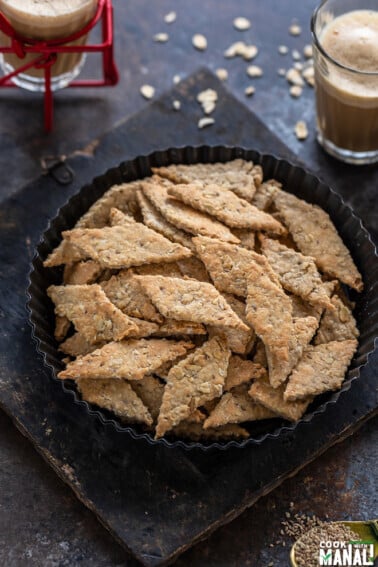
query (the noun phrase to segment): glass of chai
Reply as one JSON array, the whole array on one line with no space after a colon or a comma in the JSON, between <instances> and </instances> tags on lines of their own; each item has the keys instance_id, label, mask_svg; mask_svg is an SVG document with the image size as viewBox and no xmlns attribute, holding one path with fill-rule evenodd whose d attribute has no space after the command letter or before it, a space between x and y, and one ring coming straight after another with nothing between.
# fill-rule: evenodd
<instances>
[{"instance_id":1,"label":"glass of chai","mask_svg":"<svg viewBox=\"0 0 378 567\"><path fill-rule=\"evenodd\" d=\"M314 13L311 24L313 39L317 117L317 139L326 151L333 156L347 163L358 164L374 163L378 161L378 0L324 0Z\"/></svg>"},{"instance_id":2,"label":"glass of chai","mask_svg":"<svg viewBox=\"0 0 378 567\"><path fill-rule=\"evenodd\" d=\"M62 39L84 28L94 16L98 5L98 0L0 0L0 11L8 20L16 32L25 37L40 40ZM67 86L81 71L85 58L85 53L58 53L57 58L51 69L52 79L50 84L53 91ZM44 91L44 69L31 67L27 72L17 75L12 79L15 84L26 89L34 91ZM12 53L0 55L0 64L5 74L9 73L37 57L38 53L27 54L23 59ZM0 44L6 46L11 45L11 39L0 31ZM87 37L82 36L68 45L85 45Z\"/></svg>"}]
</instances>

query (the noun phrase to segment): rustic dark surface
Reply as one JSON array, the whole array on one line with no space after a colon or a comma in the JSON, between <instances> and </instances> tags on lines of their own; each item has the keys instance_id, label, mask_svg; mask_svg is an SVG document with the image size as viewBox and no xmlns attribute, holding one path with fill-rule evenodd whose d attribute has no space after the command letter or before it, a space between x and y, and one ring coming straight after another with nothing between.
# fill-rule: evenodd
<instances>
[{"instance_id":1,"label":"rustic dark surface","mask_svg":"<svg viewBox=\"0 0 378 567\"><path fill-rule=\"evenodd\" d=\"M291 129L297 119L305 117L309 123L313 121L313 92L308 88L299 101L290 99L285 81L276 75L276 69L287 62L275 49L279 43L302 47L308 40L308 31L299 38L288 37L287 28L295 15L305 27L313 6L308 1L297 7L293 2L238 2L237 9L227 2L192 2L189 8L184 2L156 2L154 11L146 9L147 1L122 3L116 0L117 53L122 79L118 89L87 92L82 91L58 93L55 132L47 138L41 134L40 98L26 93L1 93L2 117L0 127L0 169L2 176L1 199L23 196L18 187L39 173L39 157L49 154L73 153L132 112L146 106L137 91L143 82L154 84L159 91L170 89L172 76L178 72L187 74L203 63L214 69L223 65L230 70L229 88L260 115L263 119L308 166L330 182L336 181L341 173L349 172L349 186L338 187L372 231L377 231L376 172L373 168L345 168L323 154L312 139L300 145L295 139ZM268 565L271 560L276 565L288 565L286 548L269 546L276 538L289 503L294 501L294 510L324 516L327 512L331 519L373 517L377 509L376 485L373 480L378 461L374 446L376 420L338 447L332 449L297 476L255 505L252 509L178 560L177 565ZM50 472L3 417L0 437L0 485L1 525L0 556L6 564L15 565L107 565L134 564ZM255 81L258 90L252 100L244 100L243 87L251 82L244 73L245 62L223 60L222 50L242 35L262 48L257 61L265 70L264 78ZM220 123L204 132L198 133L193 120L193 128L187 135L194 142L215 143L225 141L255 145L245 130L232 140L227 139L227 123ZM38 209L39 227L32 223L34 212L30 205L30 225L42 231L47 217L54 213L53 203L64 201L68 192L61 188L53 198L41 192ZM204 54L195 52L190 45L190 36L197 31L205 32L209 40L209 50ZM232 17L243 14L249 16L255 24L250 32L241 34L231 28ZM147 124L143 147L146 152L161 147L157 127L150 130ZM171 41L165 45L152 44L151 35L166 28L171 34ZM174 8L178 13L178 21L170 27L161 22L163 14ZM175 128L168 139L164 135L164 145L182 144L180 128ZM109 148L108 158L117 163L124 157L121 145ZM1 228L12 230L12 219L3 213L7 208L3 202ZM141 146L131 138L128 146L131 153L140 151ZM180 121L167 105L160 109L169 118ZM5 300L8 315L18 317ZM1 265L2 276L13 266ZM91 172L96 173L95 164L91 162Z\"/></svg>"}]
</instances>

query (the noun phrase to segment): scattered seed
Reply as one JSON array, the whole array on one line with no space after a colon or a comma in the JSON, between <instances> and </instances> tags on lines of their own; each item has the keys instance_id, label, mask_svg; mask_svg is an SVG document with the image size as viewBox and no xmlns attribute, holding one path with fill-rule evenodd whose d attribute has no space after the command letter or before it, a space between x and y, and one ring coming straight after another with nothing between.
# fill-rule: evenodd
<instances>
[{"instance_id":1,"label":"scattered seed","mask_svg":"<svg viewBox=\"0 0 378 567\"><path fill-rule=\"evenodd\" d=\"M175 76L174 74L173 80L173 84L175 84L175 85L179 83L181 80L181 79L180 75L176 74Z\"/></svg>"},{"instance_id":2,"label":"scattered seed","mask_svg":"<svg viewBox=\"0 0 378 567\"><path fill-rule=\"evenodd\" d=\"M314 67L312 66L307 66L302 72L302 76L310 86L314 87Z\"/></svg>"},{"instance_id":3,"label":"scattered seed","mask_svg":"<svg viewBox=\"0 0 378 567\"><path fill-rule=\"evenodd\" d=\"M283 76L287 75L286 74L286 70L283 68L279 68L277 72L278 72L278 75Z\"/></svg>"},{"instance_id":4,"label":"scattered seed","mask_svg":"<svg viewBox=\"0 0 378 567\"><path fill-rule=\"evenodd\" d=\"M178 100L173 100L172 107L173 105L173 109L177 111L181 109L181 102Z\"/></svg>"},{"instance_id":5,"label":"scattered seed","mask_svg":"<svg viewBox=\"0 0 378 567\"><path fill-rule=\"evenodd\" d=\"M244 92L247 97L251 97L255 92L255 87L253 86L250 86L246 87Z\"/></svg>"},{"instance_id":6,"label":"scattered seed","mask_svg":"<svg viewBox=\"0 0 378 567\"><path fill-rule=\"evenodd\" d=\"M244 17L238 17L234 19L233 24L236 29L240 31L244 31L249 29L251 26L251 21Z\"/></svg>"},{"instance_id":7,"label":"scattered seed","mask_svg":"<svg viewBox=\"0 0 378 567\"><path fill-rule=\"evenodd\" d=\"M301 55L299 51L295 49L292 52L292 57L295 61L299 61L301 59Z\"/></svg>"},{"instance_id":8,"label":"scattered seed","mask_svg":"<svg viewBox=\"0 0 378 567\"><path fill-rule=\"evenodd\" d=\"M210 125L214 124L215 120L213 118L209 117L202 117L198 122L198 128L201 129L210 126Z\"/></svg>"},{"instance_id":9,"label":"scattered seed","mask_svg":"<svg viewBox=\"0 0 378 567\"><path fill-rule=\"evenodd\" d=\"M301 75L297 69L292 68L287 71L286 76L287 81L291 84L303 87L304 86L304 82Z\"/></svg>"},{"instance_id":10,"label":"scattered seed","mask_svg":"<svg viewBox=\"0 0 378 567\"><path fill-rule=\"evenodd\" d=\"M148 100L152 98L155 94L155 89L153 86L145 84L140 87L140 92L143 97Z\"/></svg>"},{"instance_id":11,"label":"scattered seed","mask_svg":"<svg viewBox=\"0 0 378 567\"><path fill-rule=\"evenodd\" d=\"M303 121L298 121L295 126L295 133L298 140L301 141L305 140L308 136L308 129L306 123Z\"/></svg>"},{"instance_id":12,"label":"scattered seed","mask_svg":"<svg viewBox=\"0 0 378 567\"><path fill-rule=\"evenodd\" d=\"M247 74L248 76L253 78L260 77L263 75L263 71L260 66L252 65L247 67Z\"/></svg>"},{"instance_id":13,"label":"scattered seed","mask_svg":"<svg viewBox=\"0 0 378 567\"><path fill-rule=\"evenodd\" d=\"M253 59L258 53L258 48L254 45L247 45L245 42L239 41L230 45L228 49L224 52L224 56L228 58L232 58L238 56L242 56L246 61Z\"/></svg>"},{"instance_id":14,"label":"scattered seed","mask_svg":"<svg viewBox=\"0 0 378 567\"><path fill-rule=\"evenodd\" d=\"M290 520L291 516L290 512L286 512L285 515L288 520L289 518Z\"/></svg>"},{"instance_id":15,"label":"scattered seed","mask_svg":"<svg viewBox=\"0 0 378 567\"><path fill-rule=\"evenodd\" d=\"M300 35L302 31L301 27L297 24L293 23L289 28L289 33L294 36L298 36Z\"/></svg>"},{"instance_id":16,"label":"scattered seed","mask_svg":"<svg viewBox=\"0 0 378 567\"><path fill-rule=\"evenodd\" d=\"M177 17L176 12L172 11L168 13L164 16L164 19L165 23L170 24L174 22L175 22Z\"/></svg>"},{"instance_id":17,"label":"scattered seed","mask_svg":"<svg viewBox=\"0 0 378 567\"><path fill-rule=\"evenodd\" d=\"M303 63L302 63L298 61L297 60L294 64L294 69L299 70L297 71L302 71L303 69Z\"/></svg>"},{"instance_id":18,"label":"scattered seed","mask_svg":"<svg viewBox=\"0 0 378 567\"><path fill-rule=\"evenodd\" d=\"M284 45L280 45L278 48L278 52L282 55L286 55L287 54L289 50L287 46Z\"/></svg>"},{"instance_id":19,"label":"scattered seed","mask_svg":"<svg viewBox=\"0 0 378 567\"><path fill-rule=\"evenodd\" d=\"M202 51L206 50L207 46L207 40L205 36L201 34L195 34L192 38L192 43L194 47L198 50Z\"/></svg>"},{"instance_id":20,"label":"scattered seed","mask_svg":"<svg viewBox=\"0 0 378 567\"><path fill-rule=\"evenodd\" d=\"M304 46L303 53L305 57L306 58L311 58L313 54L312 47L312 45L308 44Z\"/></svg>"},{"instance_id":21,"label":"scattered seed","mask_svg":"<svg viewBox=\"0 0 378 567\"><path fill-rule=\"evenodd\" d=\"M216 103L218 99L218 95L216 91L212 89L207 89L201 92L197 96L197 101L200 103L205 114L211 114L214 110L216 106Z\"/></svg>"},{"instance_id":22,"label":"scattered seed","mask_svg":"<svg viewBox=\"0 0 378 567\"><path fill-rule=\"evenodd\" d=\"M158 33L154 35L153 39L155 42L164 43L168 41L169 40L169 36L168 34L163 32L164 33Z\"/></svg>"},{"instance_id":23,"label":"scattered seed","mask_svg":"<svg viewBox=\"0 0 378 567\"><path fill-rule=\"evenodd\" d=\"M228 78L228 71L224 68L219 68L216 70L216 74L218 78L222 81L226 81Z\"/></svg>"}]
</instances>

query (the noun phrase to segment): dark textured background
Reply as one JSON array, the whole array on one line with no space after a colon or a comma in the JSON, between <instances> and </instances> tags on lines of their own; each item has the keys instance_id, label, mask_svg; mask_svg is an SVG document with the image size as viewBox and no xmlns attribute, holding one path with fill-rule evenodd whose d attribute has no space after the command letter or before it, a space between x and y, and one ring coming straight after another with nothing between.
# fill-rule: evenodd
<instances>
[{"instance_id":1,"label":"dark textured background","mask_svg":"<svg viewBox=\"0 0 378 567\"><path fill-rule=\"evenodd\" d=\"M17 195L21 186L40 174L40 157L79 151L137 110L142 110L147 103L139 96L139 86L144 83L155 85L158 94L170 89L174 74L185 76L205 64L211 69L226 67L229 71L228 88L260 117L310 168L331 183L345 167L324 155L313 139L314 106L312 90L307 87L299 101L290 97L286 81L277 75L277 68L289 66L289 59L278 54L277 45L283 44L300 49L309 41L309 18L315 3L306 0L299 4L290 0L244 1L183 1L115 0L116 30L116 55L121 74L121 82L117 88L88 91L65 91L56 95L55 131L48 136L43 135L40 96L9 90L0 93L0 146L1 200ZM378 508L375 474L377 467L376 418L354 436L331 450L236 520L184 555L176 563L180 566L267 566L271 561L275 566L288 565L287 550L283 546L270 547L279 537L280 525L291 502L295 512L316 514L333 519L359 519L373 517ZM5 565L75 566L80 565L110 566L134 564L68 490L14 428L7 417L0 414L0 560ZM377 233L377 199L376 168L350 168L350 180L355 182L355 192L348 191L347 197L371 231ZM245 73L246 63L240 59L226 60L222 55L225 48L238 39L250 41L261 49L255 62L265 70L262 79L250 80ZM310 126L311 136L305 143L297 142L292 128L298 119L305 119ZM202 54L191 48L190 37L199 31L208 37L209 49ZM232 18L243 14L252 20L252 29L241 34L232 28ZM290 37L287 30L293 18L297 18L304 30L299 38ZM167 30L172 37L167 44L153 44L152 35ZM177 21L169 27L163 21L163 15L172 9L178 13ZM257 87L253 99L245 99L244 87L252 83ZM96 61L88 60L87 73L95 69ZM0 221L4 227L7 221L0 209ZM148 134L146 129L146 147L150 149Z\"/></svg>"}]
</instances>

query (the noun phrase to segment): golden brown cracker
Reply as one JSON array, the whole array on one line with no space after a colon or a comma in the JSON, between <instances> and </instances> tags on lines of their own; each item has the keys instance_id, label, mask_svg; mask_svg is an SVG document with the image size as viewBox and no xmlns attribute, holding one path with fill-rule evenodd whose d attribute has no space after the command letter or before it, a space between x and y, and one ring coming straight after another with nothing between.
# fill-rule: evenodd
<instances>
[{"instance_id":1,"label":"golden brown cracker","mask_svg":"<svg viewBox=\"0 0 378 567\"><path fill-rule=\"evenodd\" d=\"M66 336L69 330L71 325L71 321L66 317L64 316L60 316L56 315L55 320L55 326L54 335L55 339L59 342L63 340Z\"/></svg>"},{"instance_id":2,"label":"golden brown cracker","mask_svg":"<svg viewBox=\"0 0 378 567\"><path fill-rule=\"evenodd\" d=\"M355 319L352 312L336 294L331 299L333 309L326 309L323 313L314 343L317 344L327 343L331 341L342 341L344 340L358 338L359 334Z\"/></svg>"},{"instance_id":3,"label":"golden brown cracker","mask_svg":"<svg viewBox=\"0 0 378 567\"><path fill-rule=\"evenodd\" d=\"M251 203L259 209L264 211L268 211L273 202L275 193L278 189L282 187L281 183L273 179L270 179L260 185L254 196Z\"/></svg>"},{"instance_id":4,"label":"golden brown cracker","mask_svg":"<svg viewBox=\"0 0 378 567\"><path fill-rule=\"evenodd\" d=\"M277 191L274 197L274 201L280 215L283 219L300 251L305 255L313 257L319 269L332 277L338 278L342 282L359 291L363 290L363 284L361 275L356 267L348 250L344 244L328 214L318 206L310 204L284 191Z\"/></svg>"},{"instance_id":5,"label":"golden brown cracker","mask_svg":"<svg viewBox=\"0 0 378 567\"><path fill-rule=\"evenodd\" d=\"M113 275L108 281L101 283L101 286L109 300L123 312L132 317L136 317L140 319L161 323L163 322L163 318L156 309L131 270L121 270L117 275Z\"/></svg>"},{"instance_id":6,"label":"golden brown cracker","mask_svg":"<svg viewBox=\"0 0 378 567\"><path fill-rule=\"evenodd\" d=\"M79 220L76 224L74 228L102 228L107 225L111 209L116 208L122 212L132 216L137 212L136 192L141 182L137 181L115 185L106 191L88 210Z\"/></svg>"},{"instance_id":7,"label":"golden brown cracker","mask_svg":"<svg viewBox=\"0 0 378 567\"><path fill-rule=\"evenodd\" d=\"M183 355L194 346L190 341L172 341L164 339L130 339L122 341L109 343L89 354L79 358L67 365L66 369L59 373L58 377L62 379L76 379L81 378L102 379L124 378L130 380L140 380L147 374L153 373L165 363L175 359L179 356Z\"/></svg>"},{"instance_id":8,"label":"golden brown cracker","mask_svg":"<svg viewBox=\"0 0 378 567\"><path fill-rule=\"evenodd\" d=\"M201 234L223 240L237 243L239 241L225 225L205 214L198 211L193 208L186 205L176 199L171 198L168 193L168 187L161 182L165 180L151 178L142 182L142 189L144 194L151 203L156 207L166 220L178 228L195 235Z\"/></svg>"},{"instance_id":9,"label":"golden brown cracker","mask_svg":"<svg viewBox=\"0 0 378 567\"><path fill-rule=\"evenodd\" d=\"M161 437L185 419L197 408L209 400L221 395L225 381L230 354L226 341L218 337L215 337L198 348L183 360L171 368L168 374L156 430L156 438Z\"/></svg>"},{"instance_id":10,"label":"golden brown cracker","mask_svg":"<svg viewBox=\"0 0 378 567\"><path fill-rule=\"evenodd\" d=\"M73 285L90 284L95 282L101 274L103 270L101 266L96 262L92 260L82 261L76 263L70 264L66 264L64 269L63 276L63 283L67 285Z\"/></svg>"},{"instance_id":11,"label":"golden brown cracker","mask_svg":"<svg viewBox=\"0 0 378 567\"><path fill-rule=\"evenodd\" d=\"M194 247L189 234L175 226L166 220L145 196L140 189L137 193L138 202L142 213L144 224L151 229L156 231L172 241L179 243L188 248L194 251Z\"/></svg>"},{"instance_id":12,"label":"golden brown cracker","mask_svg":"<svg viewBox=\"0 0 378 567\"><path fill-rule=\"evenodd\" d=\"M253 198L256 190L256 183L261 182L261 168L254 166L253 162L248 162L241 159L237 159L224 163L203 163L187 165L179 164L171 165L167 167L152 168L154 173L171 181L178 184L187 183L191 183L195 181L201 181L205 183L215 183L232 191L240 197L249 201Z\"/></svg>"},{"instance_id":13,"label":"golden brown cracker","mask_svg":"<svg viewBox=\"0 0 378 567\"><path fill-rule=\"evenodd\" d=\"M243 330L248 330L248 328L228 305L223 296L210 284L189 279L167 278L160 276L135 276L151 300L163 316L181 321L185 321L236 328Z\"/></svg>"},{"instance_id":14,"label":"golden brown cracker","mask_svg":"<svg viewBox=\"0 0 378 567\"><path fill-rule=\"evenodd\" d=\"M236 355L232 355L229 362L228 370L225 384L224 391L228 391L244 383L249 382L253 379L259 379L267 375L267 373L264 367L249 360L244 359Z\"/></svg>"},{"instance_id":15,"label":"golden brown cracker","mask_svg":"<svg viewBox=\"0 0 378 567\"><path fill-rule=\"evenodd\" d=\"M191 257L184 260L177 261L177 263L181 272L182 276L199 280L205 282L211 282L210 278L205 266L199 258L195 257Z\"/></svg>"},{"instance_id":16,"label":"golden brown cracker","mask_svg":"<svg viewBox=\"0 0 378 567\"><path fill-rule=\"evenodd\" d=\"M284 399L291 402L306 399L331 390L338 390L341 386L344 380L346 371L357 348L357 341L356 339L341 341L334 341L327 343L314 346L308 346L298 364L290 376L284 395Z\"/></svg>"},{"instance_id":17,"label":"golden brown cracker","mask_svg":"<svg viewBox=\"0 0 378 567\"><path fill-rule=\"evenodd\" d=\"M234 228L243 228L253 230L263 230L278 234L284 234L286 231L282 225L270 215L252 205L245 200L240 198L231 191L218 185L212 184L190 183L192 184L173 185L168 188L168 194L190 206L204 213L214 217L228 226Z\"/></svg>"},{"instance_id":18,"label":"golden brown cracker","mask_svg":"<svg viewBox=\"0 0 378 567\"><path fill-rule=\"evenodd\" d=\"M74 229L63 233L64 239L73 244L82 252L85 257L93 259L105 268L120 269L147 263L159 263L179 260L191 256L191 251L177 243L173 243L161 235L142 224L136 222L128 225L119 225L112 227L105 227L101 229Z\"/></svg>"},{"instance_id":19,"label":"golden brown cracker","mask_svg":"<svg viewBox=\"0 0 378 567\"><path fill-rule=\"evenodd\" d=\"M263 254L267 257L268 261L279 278L280 282L284 289L301 297L306 301L316 306L333 309L332 305L330 302L328 290L323 283L314 261L311 257L302 255L302 254L281 244L277 241L269 238L261 237L261 246Z\"/></svg>"},{"instance_id":20,"label":"golden brown cracker","mask_svg":"<svg viewBox=\"0 0 378 567\"><path fill-rule=\"evenodd\" d=\"M260 380L253 383L249 390L250 397L257 403L265 407L277 415L282 417L290 421L297 421L302 417L311 401L312 401L312 398L307 399L302 401L290 402L284 400L285 384L277 388L273 388L266 380Z\"/></svg>"},{"instance_id":21,"label":"golden brown cracker","mask_svg":"<svg viewBox=\"0 0 378 567\"><path fill-rule=\"evenodd\" d=\"M248 421L253 421L271 418L272 417L278 417L268 409L253 401L248 394L248 386L245 388L238 388L234 391L223 394L218 404L204 423L204 429L211 427L218 427L232 423L236 424Z\"/></svg>"},{"instance_id":22,"label":"golden brown cracker","mask_svg":"<svg viewBox=\"0 0 378 567\"><path fill-rule=\"evenodd\" d=\"M150 375L146 375L140 380L134 380L130 382L131 386L151 414L153 420L156 422L160 410L164 389L164 384L157 378Z\"/></svg>"},{"instance_id":23,"label":"golden brown cracker","mask_svg":"<svg viewBox=\"0 0 378 567\"><path fill-rule=\"evenodd\" d=\"M119 418L128 423L141 423L150 426L153 422L151 415L144 403L127 382L123 380L101 380L79 379L77 385L83 399L90 403L106 409L113 412Z\"/></svg>"},{"instance_id":24,"label":"golden brown cracker","mask_svg":"<svg viewBox=\"0 0 378 567\"><path fill-rule=\"evenodd\" d=\"M107 297L101 287L97 284L87 285L50 286L47 291L48 294L55 306L55 313L60 316L65 316L73 323L77 331L83 334L87 341L93 343L98 343L103 341L120 340L138 329L135 323L126 315L119 310Z\"/></svg>"}]
</instances>

